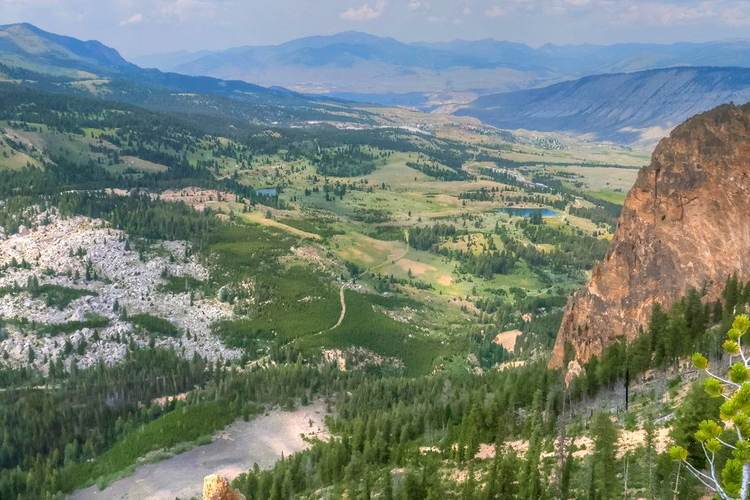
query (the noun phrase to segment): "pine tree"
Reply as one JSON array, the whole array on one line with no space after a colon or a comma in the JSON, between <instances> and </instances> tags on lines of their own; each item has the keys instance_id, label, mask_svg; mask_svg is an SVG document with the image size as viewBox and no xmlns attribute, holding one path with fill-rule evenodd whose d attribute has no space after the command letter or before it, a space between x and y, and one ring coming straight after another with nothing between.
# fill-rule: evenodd
<instances>
[{"instance_id":1,"label":"pine tree","mask_svg":"<svg viewBox=\"0 0 750 500\"><path fill-rule=\"evenodd\" d=\"M599 497L603 500L608 500L616 497L616 457L617 429L608 413L602 412L595 415L591 427L591 431L594 442L594 450L592 457L594 472L594 480Z\"/></svg>"},{"instance_id":2,"label":"pine tree","mask_svg":"<svg viewBox=\"0 0 750 500\"><path fill-rule=\"evenodd\" d=\"M746 500L750 497L750 446L746 438L750 435L750 358L745 354L742 344L742 339L750 329L750 317L742 313L735 318L722 347L727 354L738 357L738 361L731 366L724 377L717 375L710 370L708 360L700 353L694 354L692 359L694 366L709 375L704 384L705 394L722 403L717 410L716 403L711 414L694 427L693 437L699 451L691 455L690 448L678 444L670 449L670 456L679 462L678 467L685 466L697 480L723 500L739 499ZM695 411L683 402L682 412L693 418ZM695 457L703 458L703 466L695 461ZM730 455L724 462L721 456L726 453Z\"/></svg>"}]
</instances>

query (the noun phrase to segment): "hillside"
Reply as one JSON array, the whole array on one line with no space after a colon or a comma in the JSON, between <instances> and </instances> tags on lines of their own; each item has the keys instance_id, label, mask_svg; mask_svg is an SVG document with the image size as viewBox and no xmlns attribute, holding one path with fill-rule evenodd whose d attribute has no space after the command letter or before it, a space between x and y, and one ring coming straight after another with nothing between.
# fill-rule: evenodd
<instances>
[{"instance_id":1,"label":"hillside","mask_svg":"<svg viewBox=\"0 0 750 500\"><path fill-rule=\"evenodd\" d=\"M604 261L594 269L590 283L572 297L568 304L556 342L551 365L560 368L568 345L579 362L586 362L593 356L599 356L620 337L633 341L647 328L656 304L667 310L693 289L704 302L722 301L731 314L737 298L728 298L725 291L734 273L735 285L750 278L750 219L745 208L745 202L750 186L750 105L739 107L725 105L687 120L660 142L653 155L650 165L641 170L635 185L627 196L613 240ZM667 342L673 350L692 345L663 331L653 343ZM718 308L721 317L721 303Z\"/></svg>"},{"instance_id":2,"label":"hillside","mask_svg":"<svg viewBox=\"0 0 750 500\"><path fill-rule=\"evenodd\" d=\"M27 23L0 26L0 62L42 72L50 72L62 76L82 76L82 72L105 73L125 72L136 69L134 65L125 60L117 51L95 40L83 41L71 37L53 34Z\"/></svg>"},{"instance_id":3,"label":"hillside","mask_svg":"<svg viewBox=\"0 0 750 500\"><path fill-rule=\"evenodd\" d=\"M271 89L241 81L228 81L215 78L190 76L151 69L143 69L123 59L117 51L96 41L84 41L47 32L29 24L0 25L0 75L4 80L47 91L92 96L129 103L157 110L195 114L205 114L246 121L267 122L303 122L312 120L341 121L345 110L347 121L360 122L367 119L363 114L351 109L343 110L340 104L318 102L284 89Z\"/></svg>"},{"instance_id":4,"label":"hillside","mask_svg":"<svg viewBox=\"0 0 750 500\"><path fill-rule=\"evenodd\" d=\"M627 143L652 143L664 136L675 126L691 116L728 102L744 103L750 100L750 69L702 67L690 68L656 69L643 72L593 76L536 89L480 97L470 105L455 112L460 116L473 116L489 124L506 129L523 129L545 131L561 131L588 136L595 139Z\"/></svg>"}]
</instances>

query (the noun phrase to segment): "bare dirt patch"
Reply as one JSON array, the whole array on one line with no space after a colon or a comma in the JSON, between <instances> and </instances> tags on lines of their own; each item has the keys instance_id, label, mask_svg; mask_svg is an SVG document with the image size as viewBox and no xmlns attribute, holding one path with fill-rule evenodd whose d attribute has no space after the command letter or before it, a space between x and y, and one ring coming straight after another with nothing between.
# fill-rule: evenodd
<instances>
[{"instance_id":1,"label":"bare dirt patch","mask_svg":"<svg viewBox=\"0 0 750 500\"><path fill-rule=\"evenodd\" d=\"M453 280L452 276L447 275L443 275L438 278L437 281L440 285L445 286L449 286L452 284Z\"/></svg>"},{"instance_id":2,"label":"bare dirt patch","mask_svg":"<svg viewBox=\"0 0 750 500\"><path fill-rule=\"evenodd\" d=\"M217 202L236 202L236 196L232 194L223 192L216 190L210 190L193 187L190 187L179 190L165 190L158 197L166 201L179 201L183 202L197 210L201 211L206 207L208 203Z\"/></svg>"},{"instance_id":3,"label":"bare dirt patch","mask_svg":"<svg viewBox=\"0 0 750 500\"><path fill-rule=\"evenodd\" d=\"M522 330L509 330L511 331L506 331L499 334L493 339L493 343L501 346L509 352L513 352L517 338L522 334Z\"/></svg>"},{"instance_id":4,"label":"bare dirt patch","mask_svg":"<svg viewBox=\"0 0 750 500\"><path fill-rule=\"evenodd\" d=\"M423 274L429 271L434 271L437 269L425 263L418 262L408 259L401 259L397 261L397 265L405 271L411 270L412 275L418 276Z\"/></svg>"}]
</instances>

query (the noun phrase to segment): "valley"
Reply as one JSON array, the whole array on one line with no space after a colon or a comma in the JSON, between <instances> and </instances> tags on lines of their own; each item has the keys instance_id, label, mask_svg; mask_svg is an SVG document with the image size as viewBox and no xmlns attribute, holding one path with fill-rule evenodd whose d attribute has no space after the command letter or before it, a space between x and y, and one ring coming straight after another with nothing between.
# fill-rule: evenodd
<instances>
[{"instance_id":1,"label":"valley","mask_svg":"<svg viewBox=\"0 0 750 500\"><path fill-rule=\"evenodd\" d=\"M746 211L750 107L721 103L745 97L744 68L661 68L709 59L728 62L743 58L745 43L678 46L526 46L488 41L410 44L355 33L183 59L179 71L214 74L214 64L241 56L261 65L301 66L322 57L329 66L318 71L346 83L341 54L350 69L372 64L394 94L430 72L469 73L464 83L497 71L518 76L467 107L446 94L438 112L301 94L312 77L291 90L140 68L100 43L55 35L26 23L0 28L0 499L197 499L204 478L226 498L252 500L616 499L697 500L709 491L744 500L750 491L750 457L744 436L750 433L750 363L741 340L750 328L749 220ZM383 83L372 77L356 89L378 94ZM405 59L421 70L392 78ZM515 63L489 57L501 47ZM255 66L222 69L238 77Z\"/></svg>"},{"instance_id":2,"label":"valley","mask_svg":"<svg viewBox=\"0 0 750 500\"><path fill-rule=\"evenodd\" d=\"M5 88L0 121L8 166L3 169L2 242L3 339L0 343L4 394L36 394L40 399L30 406L20 400L7 408L15 415L59 405L54 399L102 396L78 418L130 422L95 437L80 435L63 414L45 416L66 430L59 445L76 435L60 468L66 476L65 484L38 483L37 488L58 488L68 493L132 470L141 457L199 443L240 416L252 418L259 404L288 406L320 394L320 387L301 390L296 382L239 404L227 402L244 377L282 377L303 362L305 380L332 362L318 377L352 385L364 377L422 377L429 374L492 373L496 366L539 364L550 353L561 308L570 292L583 284L611 238L619 207L615 202L634 180L645 153L611 145L598 147L572 138L498 132L480 126L392 110L377 118L391 127L311 130L250 126L230 132L222 121L208 122L211 133L178 116L159 115L122 104ZM155 374L137 378L141 387L116 391L111 378L122 371ZM512 352L494 341L499 332L521 330ZM147 401L187 392L188 398L137 410ZM212 389L203 385L219 374L235 381ZM17 488L13 474L2 477L3 488ZM216 404L197 394L218 389ZM602 170L617 173L615 184L601 176ZM21 434L39 432L19 423Z\"/></svg>"}]
</instances>

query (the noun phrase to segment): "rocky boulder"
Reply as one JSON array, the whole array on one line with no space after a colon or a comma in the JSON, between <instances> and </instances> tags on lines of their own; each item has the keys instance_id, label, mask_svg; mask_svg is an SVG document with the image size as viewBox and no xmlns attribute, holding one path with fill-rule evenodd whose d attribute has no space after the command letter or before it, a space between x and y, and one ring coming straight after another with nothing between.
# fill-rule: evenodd
<instances>
[{"instance_id":1,"label":"rocky boulder","mask_svg":"<svg viewBox=\"0 0 750 500\"><path fill-rule=\"evenodd\" d=\"M245 496L231 488L229 481L225 478L215 474L204 477L203 490L203 500L245 500Z\"/></svg>"}]
</instances>

